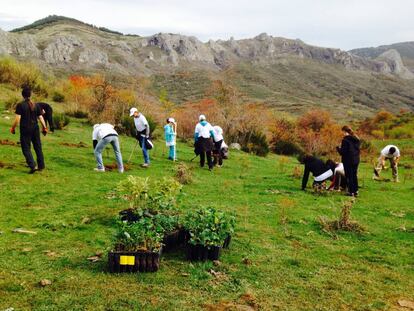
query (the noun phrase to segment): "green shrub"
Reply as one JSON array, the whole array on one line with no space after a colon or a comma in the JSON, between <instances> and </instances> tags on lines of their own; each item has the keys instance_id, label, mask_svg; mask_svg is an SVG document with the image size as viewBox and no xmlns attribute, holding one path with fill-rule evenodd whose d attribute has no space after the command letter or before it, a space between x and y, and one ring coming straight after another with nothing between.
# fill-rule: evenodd
<instances>
[{"instance_id":1,"label":"green shrub","mask_svg":"<svg viewBox=\"0 0 414 311\"><path fill-rule=\"evenodd\" d=\"M190 168L184 163L182 163L182 162L178 164L175 169L175 176L179 183L184 185L185 184L190 184L192 181L192 172Z\"/></svg>"},{"instance_id":2,"label":"green shrub","mask_svg":"<svg viewBox=\"0 0 414 311\"><path fill-rule=\"evenodd\" d=\"M225 239L234 233L235 222L235 218L213 208L201 208L195 211L189 212L184 219L184 228L189 231L190 237L190 243L194 245L213 246L222 246Z\"/></svg>"},{"instance_id":3,"label":"green shrub","mask_svg":"<svg viewBox=\"0 0 414 311\"><path fill-rule=\"evenodd\" d=\"M54 113L53 116L53 122L56 130L61 130L65 127L70 123L70 119L67 115L58 113Z\"/></svg>"},{"instance_id":4,"label":"green shrub","mask_svg":"<svg viewBox=\"0 0 414 311\"><path fill-rule=\"evenodd\" d=\"M64 112L67 113L65 114L71 117L78 118L76 119L81 119L88 118L88 113L84 111L80 110L75 110L73 111L68 111Z\"/></svg>"},{"instance_id":5,"label":"green shrub","mask_svg":"<svg viewBox=\"0 0 414 311\"><path fill-rule=\"evenodd\" d=\"M7 110L14 111L17 104L21 102L22 100L21 98L13 96L14 97L11 97L7 100L5 102L5 110Z\"/></svg>"},{"instance_id":6,"label":"green shrub","mask_svg":"<svg viewBox=\"0 0 414 311\"><path fill-rule=\"evenodd\" d=\"M255 154L259 156L267 156L270 150L267 140L266 136L262 133L255 132L245 138L241 143L242 149L243 151Z\"/></svg>"},{"instance_id":7,"label":"green shrub","mask_svg":"<svg viewBox=\"0 0 414 311\"><path fill-rule=\"evenodd\" d=\"M272 148L274 153L282 155L298 155L302 153L303 153L303 151L301 147L294 142L290 141L280 140L276 142L275 142Z\"/></svg>"},{"instance_id":8,"label":"green shrub","mask_svg":"<svg viewBox=\"0 0 414 311\"><path fill-rule=\"evenodd\" d=\"M32 90L32 91L40 96L46 97L48 96L48 92L46 84L42 79L41 71L34 65L30 63L21 63L11 58L2 58L0 61L0 83L8 83L12 85L16 88L21 88L24 86L29 86Z\"/></svg>"},{"instance_id":9,"label":"green shrub","mask_svg":"<svg viewBox=\"0 0 414 311\"><path fill-rule=\"evenodd\" d=\"M63 103L65 101L65 97L64 94L61 93L57 91L55 91L52 96L52 100L59 103Z\"/></svg>"}]
</instances>

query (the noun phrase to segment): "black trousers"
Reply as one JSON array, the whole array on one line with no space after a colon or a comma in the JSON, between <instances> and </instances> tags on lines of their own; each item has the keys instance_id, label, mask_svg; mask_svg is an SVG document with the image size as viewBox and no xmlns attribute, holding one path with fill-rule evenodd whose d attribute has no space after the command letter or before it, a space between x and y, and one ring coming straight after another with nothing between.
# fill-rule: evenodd
<instances>
[{"instance_id":1,"label":"black trousers","mask_svg":"<svg viewBox=\"0 0 414 311\"><path fill-rule=\"evenodd\" d=\"M54 131L53 115L53 111L51 107L46 112L45 110L44 118L47 125L48 123L49 128L53 133Z\"/></svg>"},{"instance_id":2,"label":"black trousers","mask_svg":"<svg viewBox=\"0 0 414 311\"><path fill-rule=\"evenodd\" d=\"M214 146L213 155L214 158L213 165L217 165L217 164L221 166L223 163L223 159L221 149L221 147L223 140L221 140L217 142L214 142Z\"/></svg>"},{"instance_id":3,"label":"black trousers","mask_svg":"<svg viewBox=\"0 0 414 311\"><path fill-rule=\"evenodd\" d=\"M206 157L207 159L208 166L210 169L213 168L212 152L211 151L207 151L205 152L201 152L200 155L200 166L204 168L205 162Z\"/></svg>"},{"instance_id":4,"label":"black trousers","mask_svg":"<svg viewBox=\"0 0 414 311\"><path fill-rule=\"evenodd\" d=\"M360 164L345 164L344 162L344 166L345 176L347 181L348 187L348 191L350 194L354 194L358 192L358 187L359 189L358 182L358 176L357 178L358 166Z\"/></svg>"},{"instance_id":5,"label":"black trousers","mask_svg":"<svg viewBox=\"0 0 414 311\"><path fill-rule=\"evenodd\" d=\"M33 170L36 166L31 150L31 145L32 143L36 154L37 160L38 169L44 169L45 167L44 158L41 144L39 128L37 126L35 129L27 131L20 131L20 140L22 152L25 157L27 165Z\"/></svg>"}]
</instances>

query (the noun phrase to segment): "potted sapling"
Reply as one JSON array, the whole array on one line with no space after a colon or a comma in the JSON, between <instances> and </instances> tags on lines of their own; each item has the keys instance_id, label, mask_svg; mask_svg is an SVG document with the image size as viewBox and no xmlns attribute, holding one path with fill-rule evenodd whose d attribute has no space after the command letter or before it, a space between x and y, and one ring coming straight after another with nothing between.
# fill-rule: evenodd
<instances>
[{"instance_id":1,"label":"potted sapling","mask_svg":"<svg viewBox=\"0 0 414 311\"><path fill-rule=\"evenodd\" d=\"M187 259L192 260L218 260L221 249L226 241L234 232L235 218L213 208L201 208L199 209L188 213L184 219L184 228L187 230L189 237L187 245Z\"/></svg>"},{"instance_id":2,"label":"potted sapling","mask_svg":"<svg viewBox=\"0 0 414 311\"><path fill-rule=\"evenodd\" d=\"M155 222L153 217L143 217L138 220L133 222L129 222L118 218L113 250L109 252L108 257L109 272L154 272L158 270L160 265L160 258L162 247L162 243L164 232L163 228Z\"/></svg>"}]
</instances>

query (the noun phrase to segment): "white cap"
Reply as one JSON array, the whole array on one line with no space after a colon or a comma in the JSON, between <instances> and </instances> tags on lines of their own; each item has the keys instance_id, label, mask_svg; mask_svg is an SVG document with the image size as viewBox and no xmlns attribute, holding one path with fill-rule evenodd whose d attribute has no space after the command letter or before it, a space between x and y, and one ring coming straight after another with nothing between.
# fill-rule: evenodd
<instances>
[{"instance_id":1,"label":"white cap","mask_svg":"<svg viewBox=\"0 0 414 311\"><path fill-rule=\"evenodd\" d=\"M95 124L93 127L94 131L99 125L100 127L100 124Z\"/></svg>"},{"instance_id":2,"label":"white cap","mask_svg":"<svg viewBox=\"0 0 414 311\"><path fill-rule=\"evenodd\" d=\"M168 122L175 123L175 119L173 118L168 118Z\"/></svg>"},{"instance_id":3,"label":"white cap","mask_svg":"<svg viewBox=\"0 0 414 311\"><path fill-rule=\"evenodd\" d=\"M201 121L206 120L206 116L202 114L202 115L199 116L199 121Z\"/></svg>"},{"instance_id":4,"label":"white cap","mask_svg":"<svg viewBox=\"0 0 414 311\"><path fill-rule=\"evenodd\" d=\"M133 116L135 112L138 112L137 108L134 107L130 109L130 116Z\"/></svg>"}]
</instances>

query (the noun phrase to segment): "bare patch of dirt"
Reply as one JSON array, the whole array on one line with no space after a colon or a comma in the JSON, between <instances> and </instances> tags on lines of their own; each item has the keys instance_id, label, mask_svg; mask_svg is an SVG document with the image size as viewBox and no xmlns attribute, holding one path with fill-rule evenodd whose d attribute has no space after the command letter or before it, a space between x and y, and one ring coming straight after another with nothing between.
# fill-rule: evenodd
<instances>
[{"instance_id":1,"label":"bare patch of dirt","mask_svg":"<svg viewBox=\"0 0 414 311\"><path fill-rule=\"evenodd\" d=\"M4 139L6 140L0 140L0 145L7 145L14 146L18 145L16 142L8 140L9 139Z\"/></svg>"},{"instance_id":2,"label":"bare patch of dirt","mask_svg":"<svg viewBox=\"0 0 414 311\"><path fill-rule=\"evenodd\" d=\"M88 147L86 143L82 142L80 142L76 144L74 143L73 143L64 142L60 143L60 145L69 147L82 148L86 148Z\"/></svg>"},{"instance_id":3,"label":"bare patch of dirt","mask_svg":"<svg viewBox=\"0 0 414 311\"><path fill-rule=\"evenodd\" d=\"M14 164L6 163L0 161L0 168L7 169L12 169L16 166Z\"/></svg>"},{"instance_id":4,"label":"bare patch of dirt","mask_svg":"<svg viewBox=\"0 0 414 311\"><path fill-rule=\"evenodd\" d=\"M114 171L118 170L118 167L116 163L113 163L109 164L105 164L105 170L108 171ZM128 164L124 164L124 171L129 171L131 168Z\"/></svg>"}]
</instances>

